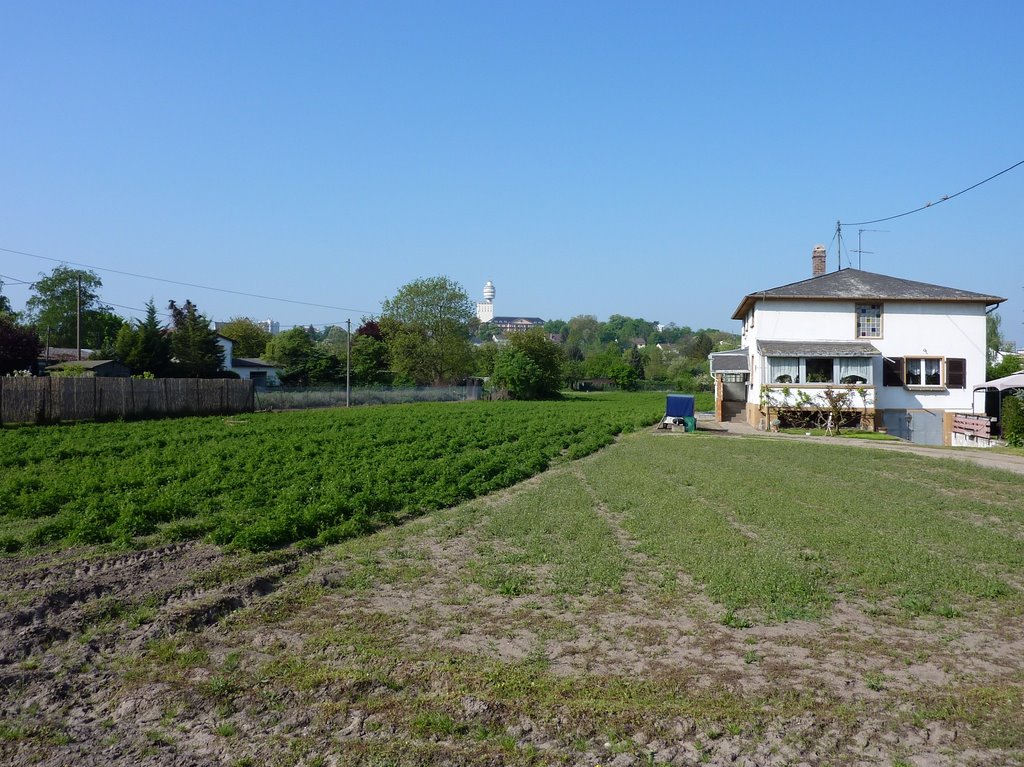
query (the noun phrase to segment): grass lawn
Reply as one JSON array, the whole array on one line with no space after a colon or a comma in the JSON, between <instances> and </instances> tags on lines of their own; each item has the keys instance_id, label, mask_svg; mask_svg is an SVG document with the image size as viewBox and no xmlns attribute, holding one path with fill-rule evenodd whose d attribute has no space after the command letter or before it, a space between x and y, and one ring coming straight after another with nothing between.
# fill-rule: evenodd
<instances>
[{"instance_id":1,"label":"grass lawn","mask_svg":"<svg viewBox=\"0 0 1024 767\"><path fill-rule=\"evenodd\" d=\"M801 442L734 440L699 435L695 438L630 441L587 462L587 475L602 502L620 516L627 531L657 560L685 571L706 587L709 596L731 610L749 610L770 620L821 616L840 595L900 606L912 612L952 614L979 599L1019 598L1020 594L1007 580L1024 571L1024 515L1019 477L946 461L937 462L916 456Z\"/></svg>"}]
</instances>

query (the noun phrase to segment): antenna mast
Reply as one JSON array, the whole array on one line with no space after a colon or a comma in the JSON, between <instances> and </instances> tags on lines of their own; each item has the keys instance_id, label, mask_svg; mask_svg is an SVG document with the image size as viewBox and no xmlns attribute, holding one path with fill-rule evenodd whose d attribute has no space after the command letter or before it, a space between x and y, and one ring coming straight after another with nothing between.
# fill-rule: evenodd
<instances>
[{"instance_id":1,"label":"antenna mast","mask_svg":"<svg viewBox=\"0 0 1024 767\"><path fill-rule=\"evenodd\" d=\"M861 269L861 258L862 254L874 254L874 252L862 250L862 234L865 232L888 232L891 230L863 229L858 229L858 248L854 252L858 253L858 269Z\"/></svg>"},{"instance_id":2,"label":"antenna mast","mask_svg":"<svg viewBox=\"0 0 1024 767\"><path fill-rule=\"evenodd\" d=\"M837 245L837 271L841 270L841 259L842 243L841 222L837 219L836 226L836 237L835 237Z\"/></svg>"}]
</instances>

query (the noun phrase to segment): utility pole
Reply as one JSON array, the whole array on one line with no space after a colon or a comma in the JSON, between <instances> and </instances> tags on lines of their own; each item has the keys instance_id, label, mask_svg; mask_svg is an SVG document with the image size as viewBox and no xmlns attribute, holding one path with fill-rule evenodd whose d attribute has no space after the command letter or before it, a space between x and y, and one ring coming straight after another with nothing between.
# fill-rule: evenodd
<instances>
[{"instance_id":1,"label":"utility pole","mask_svg":"<svg viewBox=\"0 0 1024 767\"><path fill-rule=\"evenodd\" d=\"M79 274L77 281L76 308L76 337L77 359L80 362L82 358L81 353L81 274Z\"/></svg>"},{"instance_id":2,"label":"utility pole","mask_svg":"<svg viewBox=\"0 0 1024 767\"><path fill-rule=\"evenodd\" d=\"M346 340L346 407L350 407L350 380L351 358L351 319L347 319L346 322L347 327Z\"/></svg>"}]
</instances>

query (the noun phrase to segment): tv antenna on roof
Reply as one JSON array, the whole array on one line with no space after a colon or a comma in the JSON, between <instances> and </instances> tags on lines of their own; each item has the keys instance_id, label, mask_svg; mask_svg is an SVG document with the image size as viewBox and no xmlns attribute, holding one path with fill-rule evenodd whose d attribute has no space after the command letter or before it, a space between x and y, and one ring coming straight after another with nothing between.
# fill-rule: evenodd
<instances>
[{"instance_id":1,"label":"tv antenna on roof","mask_svg":"<svg viewBox=\"0 0 1024 767\"><path fill-rule=\"evenodd\" d=\"M861 258L862 254L874 254L874 252L868 251L864 251L862 248L862 234L865 232L888 232L892 230L864 229L858 229L858 248L854 252L858 254L858 269L861 269Z\"/></svg>"}]
</instances>

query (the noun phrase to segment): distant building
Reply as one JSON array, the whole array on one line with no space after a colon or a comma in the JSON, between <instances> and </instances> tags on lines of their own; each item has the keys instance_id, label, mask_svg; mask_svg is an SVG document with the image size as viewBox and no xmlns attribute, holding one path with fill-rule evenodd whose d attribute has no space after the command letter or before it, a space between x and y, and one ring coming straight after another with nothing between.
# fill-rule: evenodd
<instances>
[{"instance_id":1,"label":"distant building","mask_svg":"<svg viewBox=\"0 0 1024 767\"><path fill-rule=\"evenodd\" d=\"M258 358L245 358L235 357L233 351L234 340L218 334L217 341L223 352L224 358L224 370L233 372L243 380L252 380L258 388L281 385L276 366L269 362Z\"/></svg>"},{"instance_id":2,"label":"distant building","mask_svg":"<svg viewBox=\"0 0 1024 767\"><path fill-rule=\"evenodd\" d=\"M529 330L538 327L543 327L545 323L543 319L536 317L496 316L491 321L502 333L519 332Z\"/></svg>"},{"instance_id":3,"label":"distant building","mask_svg":"<svg viewBox=\"0 0 1024 767\"><path fill-rule=\"evenodd\" d=\"M476 303L476 315L481 323L490 323L496 326L502 334L527 330L537 327L543 327L545 321L538 317L510 316L495 316L494 311L494 299L497 292L494 285L489 279L483 289L484 301Z\"/></svg>"},{"instance_id":4,"label":"distant building","mask_svg":"<svg viewBox=\"0 0 1024 767\"><path fill-rule=\"evenodd\" d=\"M478 319L482 322L492 322L494 318L494 300L496 293L495 287L489 279L483 289L484 301L476 303L476 314Z\"/></svg>"}]
</instances>

